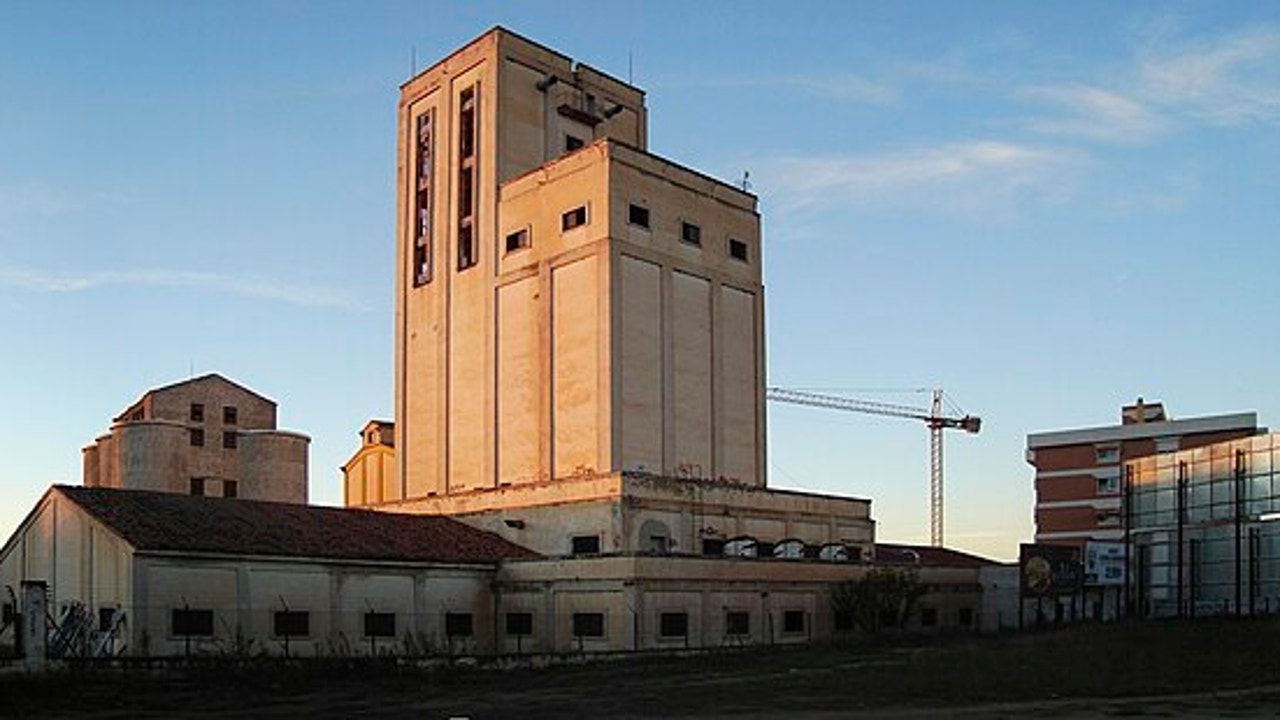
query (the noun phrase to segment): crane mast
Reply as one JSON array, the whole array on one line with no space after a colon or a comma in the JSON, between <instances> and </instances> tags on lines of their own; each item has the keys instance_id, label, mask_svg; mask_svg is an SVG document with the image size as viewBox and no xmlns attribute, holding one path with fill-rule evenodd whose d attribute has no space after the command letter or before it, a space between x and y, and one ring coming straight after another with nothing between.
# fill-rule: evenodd
<instances>
[{"instance_id":1,"label":"crane mast","mask_svg":"<svg viewBox=\"0 0 1280 720\"><path fill-rule=\"evenodd\" d=\"M930 544L935 547L942 547L944 540L944 514L943 429L961 429L972 434L980 432L981 418L972 415L950 416L943 413L943 390L933 389L930 407L926 409L911 406L871 401L775 387L766 388L766 396L769 400L793 404L867 414L919 420L925 422L930 432Z\"/></svg>"}]
</instances>

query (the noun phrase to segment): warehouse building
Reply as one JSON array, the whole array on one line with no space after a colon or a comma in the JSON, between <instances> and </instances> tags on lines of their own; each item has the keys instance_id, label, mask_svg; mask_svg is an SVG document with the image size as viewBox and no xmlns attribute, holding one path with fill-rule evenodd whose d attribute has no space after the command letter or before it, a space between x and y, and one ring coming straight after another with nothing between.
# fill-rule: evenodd
<instances>
[{"instance_id":1,"label":"warehouse building","mask_svg":"<svg viewBox=\"0 0 1280 720\"><path fill-rule=\"evenodd\" d=\"M917 573L928 590L909 626L930 632L980 627L983 559L934 549L877 548L869 499L770 489L766 472L764 318L760 224L755 195L648 152L644 91L497 27L405 83L399 106L394 421L371 421L362 429L360 447L343 469L344 510L306 506L306 438L275 430L275 404L215 375L152 391L118 418L109 437L85 450L85 488L54 487L0 553L0 583L16 589L37 580L63 627L142 655L253 648L290 653L448 653L613 651L813 641L853 629L831 606L834 585L861 577L877 562Z\"/></svg>"}]
</instances>

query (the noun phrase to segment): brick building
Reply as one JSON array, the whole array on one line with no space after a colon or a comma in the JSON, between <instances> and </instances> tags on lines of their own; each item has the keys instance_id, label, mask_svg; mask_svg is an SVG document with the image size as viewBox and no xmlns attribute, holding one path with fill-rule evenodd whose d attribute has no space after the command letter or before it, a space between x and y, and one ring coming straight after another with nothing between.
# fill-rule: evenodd
<instances>
[{"instance_id":1,"label":"brick building","mask_svg":"<svg viewBox=\"0 0 1280 720\"><path fill-rule=\"evenodd\" d=\"M1169 417L1161 403L1146 403L1140 397L1136 403L1122 408L1120 424L1028 434L1026 460L1036 469L1035 541L1083 546L1088 541L1121 541L1123 537L1122 497L1124 464L1137 458L1189 449L1258 434L1256 413L1241 413L1198 417L1178 420Z\"/></svg>"}]
</instances>

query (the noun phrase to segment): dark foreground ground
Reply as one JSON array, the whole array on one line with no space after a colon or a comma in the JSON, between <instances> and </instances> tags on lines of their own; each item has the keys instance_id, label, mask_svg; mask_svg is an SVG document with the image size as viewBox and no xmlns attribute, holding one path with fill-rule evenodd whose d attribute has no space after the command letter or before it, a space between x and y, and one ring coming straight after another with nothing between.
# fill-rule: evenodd
<instances>
[{"instance_id":1,"label":"dark foreground ground","mask_svg":"<svg viewBox=\"0 0 1280 720\"><path fill-rule=\"evenodd\" d=\"M767 649L686 657L647 657L532 670L496 671L459 668L429 672L358 663L224 663L185 670L68 672L39 678L0 674L0 716L109 718L158 717L226 718L401 717L656 717L689 716L825 718L858 715L913 717L1080 717L1113 716L1275 717L1280 708L1280 620L1217 620L1197 623L1082 627L1034 635L866 642L855 645L782 650Z\"/></svg>"}]
</instances>

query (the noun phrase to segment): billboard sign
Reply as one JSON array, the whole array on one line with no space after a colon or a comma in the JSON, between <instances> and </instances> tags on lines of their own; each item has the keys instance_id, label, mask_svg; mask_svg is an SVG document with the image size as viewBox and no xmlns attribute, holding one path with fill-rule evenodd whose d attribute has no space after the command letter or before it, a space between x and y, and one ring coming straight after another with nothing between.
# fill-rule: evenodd
<instances>
[{"instance_id":1,"label":"billboard sign","mask_svg":"<svg viewBox=\"0 0 1280 720\"><path fill-rule=\"evenodd\" d=\"M1021 544L1020 549L1020 582L1022 595L1028 597L1039 597L1073 593L1079 591L1083 584L1083 560L1080 548L1068 546L1033 544Z\"/></svg>"},{"instance_id":2,"label":"billboard sign","mask_svg":"<svg viewBox=\"0 0 1280 720\"><path fill-rule=\"evenodd\" d=\"M1125 563L1125 543L1090 541L1086 544L1085 553L1084 584L1090 586L1123 586L1126 580Z\"/></svg>"}]
</instances>

